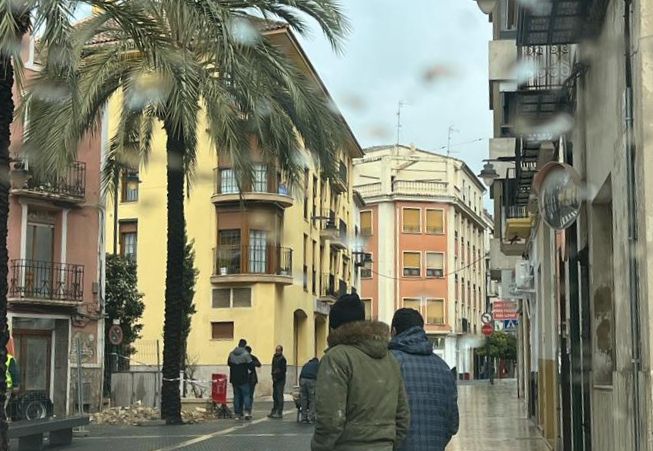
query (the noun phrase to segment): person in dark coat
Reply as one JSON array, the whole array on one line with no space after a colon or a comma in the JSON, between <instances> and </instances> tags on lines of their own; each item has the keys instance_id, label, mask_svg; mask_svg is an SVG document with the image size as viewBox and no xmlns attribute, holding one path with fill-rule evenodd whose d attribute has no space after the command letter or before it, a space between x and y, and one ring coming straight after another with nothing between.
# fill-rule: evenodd
<instances>
[{"instance_id":1,"label":"person in dark coat","mask_svg":"<svg viewBox=\"0 0 653 451\"><path fill-rule=\"evenodd\" d=\"M397 450L402 451L444 451L453 436L459 431L459 414L457 402L457 388L455 378L448 366L442 359L433 353L433 346L426 336L423 319L419 312L413 309L402 308L395 313L392 323L392 331L393 337L388 346L400 365L411 411L411 422L407 438Z\"/></svg>"},{"instance_id":2,"label":"person in dark coat","mask_svg":"<svg viewBox=\"0 0 653 451\"><path fill-rule=\"evenodd\" d=\"M285 358L283 355L283 346L277 345L274 356L273 355L271 372L273 383L273 407L271 413L267 416L270 418L281 419L283 415L284 391L286 381L287 363Z\"/></svg>"},{"instance_id":3,"label":"person in dark coat","mask_svg":"<svg viewBox=\"0 0 653 451\"><path fill-rule=\"evenodd\" d=\"M301 370L299 382L300 382L301 403L302 421L304 423L312 423L315 419L315 387L319 366L319 359L314 357L305 364Z\"/></svg>"},{"instance_id":4,"label":"person in dark coat","mask_svg":"<svg viewBox=\"0 0 653 451\"><path fill-rule=\"evenodd\" d=\"M256 368L260 368L261 364L260 360L254 355L252 353L252 349L250 346L246 346L245 350L246 349L252 359L252 361L249 373L250 395L250 404L253 409L253 403L256 385L258 384L258 379L257 372Z\"/></svg>"},{"instance_id":5,"label":"person in dark coat","mask_svg":"<svg viewBox=\"0 0 653 451\"><path fill-rule=\"evenodd\" d=\"M237 347L229 354L228 361L228 365L230 369L230 380L233 386L234 398L234 410L237 420L243 419L243 413L246 420L251 420L251 405L250 390L249 375L252 364L252 358L245 348L247 343L244 339L241 339Z\"/></svg>"},{"instance_id":6,"label":"person in dark coat","mask_svg":"<svg viewBox=\"0 0 653 451\"><path fill-rule=\"evenodd\" d=\"M332 306L329 318L330 333L328 337L329 348L320 363L316 387L316 424L311 446L311 451L394 451L405 437L410 423L410 415L399 364L387 349L390 333L388 325L374 321L365 321L365 306L356 294L344 295Z\"/></svg>"}]
</instances>

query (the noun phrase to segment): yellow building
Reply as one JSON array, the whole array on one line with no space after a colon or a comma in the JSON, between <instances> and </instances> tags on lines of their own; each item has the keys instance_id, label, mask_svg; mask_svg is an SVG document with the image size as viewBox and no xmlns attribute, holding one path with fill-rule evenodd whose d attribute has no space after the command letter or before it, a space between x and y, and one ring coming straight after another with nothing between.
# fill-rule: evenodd
<instances>
[{"instance_id":1,"label":"yellow building","mask_svg":"<svg viewBox=\"0 0 653 451\"><path fill-rule=\"evenodd\" d=\"M335 182L325 181L306 151L304 181L292 191L275 167L257 165L253 185L245 189L242 204L229 161L216 155L207 136L199 141L197 169L185 206L188 238L194 241L195 265L199 270L194 303L198 312L192 318L192 328L188 342L189 358L197 364L195 377L207 380L213 372L224 371L228 355L240 338L245 338L264 365L259 374L261 394L271 393L269 364L276 344L283 344L289 367L288 386L296 379L296 368L326 348L328 306L340 292L356 286L355 265L351 249L356 233L356 208L352 187L352 159L362 157L362 150L348 128L351 143L340 155L338 175ZM143 293L146 307L143 319L142 339L136 346L135 363L156 365L155 341L162 341L166 254L166 180L165 151L165 134L161 130L154 135L152 159L138 173L124 174L117 217L120 253L134 255L138 264L139 290ZM283 26L266 32L266 37L286 51L294 62L329 95L291 30ZM109 204L107 219L108 243L112 243L114 223L113 206ZM110 129L116 129L118 98L109 107Z\"/></svg>"}]
</instances>

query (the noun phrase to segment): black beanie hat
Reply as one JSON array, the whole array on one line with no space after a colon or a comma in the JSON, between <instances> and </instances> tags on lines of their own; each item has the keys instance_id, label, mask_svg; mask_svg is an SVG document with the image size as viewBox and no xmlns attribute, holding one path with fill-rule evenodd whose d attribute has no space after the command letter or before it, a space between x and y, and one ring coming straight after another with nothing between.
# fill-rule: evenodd
<instances>
[{"instance_id":1,"label":"black beanie hat","mask_svg":"<svg viewBox=\"0 0 653 451\"><path fill-rule=\"evenodd\" d=\"M365 321L365 306L356 293L342 295L331 308L329 318L329 325L331 329L336 329L344 324L357 321Z\"/></svg>"},{"instance_id":2,"label":"black beanie hat","mask_svg":"<svg viewBox=\"0 0 653 451\"><path fill-rule=\"evenodd\" d=\"M392 322L392 326L397 334L401 334L403 332L416 326L423 327L424 325L424 321L422 316L417 310L409 308L401 308L395 312Z\"/></svg>"}]
</instances>

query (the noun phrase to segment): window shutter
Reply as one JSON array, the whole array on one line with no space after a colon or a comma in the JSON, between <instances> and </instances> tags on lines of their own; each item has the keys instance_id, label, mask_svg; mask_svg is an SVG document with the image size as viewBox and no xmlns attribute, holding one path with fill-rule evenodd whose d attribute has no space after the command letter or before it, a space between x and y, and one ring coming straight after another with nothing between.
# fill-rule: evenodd
<instances>
[{"instance_id":1,"label":"window shutter","mask_svg":"<svg viewBox=\"0 0 653 451\"><path fill-rule=\"evenodd\" d=\"M427 228L427 233L439 234L444 233L444 216L442 210L427 210L426 214Z\"/></svg>"},{"instance_id":2,"label":"window shutter","mask_svg":"<svg viewBox=\"0 0 653 451\"><path fill-rule=\"evenodd\" d=\"M421 301L420 299L412 298L405 298L403 304L405 309L406 308L410 308L419 311L421 311Z\"/></svg>"},{"instance_id":3,"label":"window shutter","mask_svg":"<svg viewBox=\"0 0 653 451\"><path fill-rule=\"evenodd\" d=\"M444 301L439 299L435 300L430 298L427 302L427 324L444 324Z\"/></svg>"},{"instance_id":4,"label":"window shutter","mask_svg":"<svg viewBox=\"0 0 653 451\"><path fill-rule=\"evenodd\" d=\"M420 263L420 254L418 253L412 253L408 252L404 254L404 267L418 268L421 266Z\"/></svg>"},{"instance_id":5,"label":"window shutter","mask_svg":"<svg viewBox=\"0 0 653 451\"><path fill-rule=\"evenodd\" d=\"M233 288L233 308L240 308L251 307L251 288Z\"/></svg>"},{"instance_id":6,"label":"window shutter","mask_svg":"<svg viewBox=\"0 0 653 451\"><path fill-rule=\"evenodd\" d=\"M403 209L403 232L414 233L420 232L420 209Z\"/></svg>"},{"instance_id":7,"label":"window shutter","mask_svg":"<svg viewBox=\"0 0 653 451\"><path fill-rule=\"evenodd\" d=\"M212 292L212 308L230 308L230 289L214 289Z\"/></svg>"},{"instance_id":8,"label":"window shutter","mask_svg":"<svg viewBox=\"0 0 653 451\"><path fill-rule=\"evenodd\" d=\"M362 235L371 235L372 233L372 212L370 211L364 211L366 212L361 212L360 216L361 226L361 231Z\"/></svg>"}]
</instances>

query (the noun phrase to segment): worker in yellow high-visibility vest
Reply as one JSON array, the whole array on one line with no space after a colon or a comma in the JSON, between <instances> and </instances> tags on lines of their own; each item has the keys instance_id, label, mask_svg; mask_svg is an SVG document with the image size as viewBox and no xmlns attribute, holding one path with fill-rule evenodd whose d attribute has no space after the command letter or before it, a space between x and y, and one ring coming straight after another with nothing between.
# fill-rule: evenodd
<instances>
[{"instance_id":1,"label":"worker in yellow high-visibility vest","mask_svg":"<svg viewBox=\"0 0 653 451\"><path fill-rule=\"evenodd\" d=\"M6 381L6 397L4 406L6 411L8 403L13 393L19 390L20 386L20 373L18 365L13 355L7 352L6 365L6 373L5 377Z\"/></svg>"}]
</instances>

